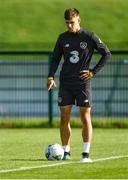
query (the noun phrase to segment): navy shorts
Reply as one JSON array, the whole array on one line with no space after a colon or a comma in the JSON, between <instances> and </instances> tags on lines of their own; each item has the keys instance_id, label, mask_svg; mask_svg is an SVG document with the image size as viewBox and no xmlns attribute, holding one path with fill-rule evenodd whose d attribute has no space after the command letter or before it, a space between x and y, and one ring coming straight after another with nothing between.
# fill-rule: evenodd
<instances>
[{"instance_id":1,"label":"navy shorts","mask_svg":"<svg viewBox=\"0 0 128 180\"><path fill-rule=\"evenodd\" d=\"M91 107L91 81L87 81L87 83L85 83L76 88L72 88L67 86L64 86L60 84L58 96L58 105L60 106L73 105L75 104L76 106L85 107Z\"/></svg>"}]
</instances>

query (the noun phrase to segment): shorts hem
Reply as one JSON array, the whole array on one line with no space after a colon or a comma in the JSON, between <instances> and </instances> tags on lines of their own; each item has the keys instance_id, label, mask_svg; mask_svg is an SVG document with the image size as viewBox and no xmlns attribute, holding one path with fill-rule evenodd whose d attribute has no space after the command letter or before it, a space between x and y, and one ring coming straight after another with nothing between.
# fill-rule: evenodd
<instances>
[{"instance_id":1,"label":"shorts hem","mask_svg":"<svg viewBox=\"0 0 128 180\"><path fill-rule=\"evenodd\" d=\"M65 106L72 105L76 105L73 103L69 103L71 104L58 104L58 106Z\"/></svg>"}]
</instances>

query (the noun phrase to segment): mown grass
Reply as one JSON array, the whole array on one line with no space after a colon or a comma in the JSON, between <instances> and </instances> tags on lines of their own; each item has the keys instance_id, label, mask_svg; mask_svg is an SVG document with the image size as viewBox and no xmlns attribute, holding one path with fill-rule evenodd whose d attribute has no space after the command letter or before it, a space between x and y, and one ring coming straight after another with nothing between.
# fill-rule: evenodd
<instances>
[{"instance_id":1,"label":"mown grass","mask_svg":"<svg viewBox=\"0 0 128 180\"><path fill-rule=\"evenodd\" d=\"M63 14L65 9L70 7L74 7L78 8L81 14L81 26L91 31L95 31L108 45L110 49L128 49L128 41L127 39L128 25L127 21L128 17L127 8L128 10L128 1L126 0L91 0L67 0L69 1L61 0L49 0L45 1L39 0L23 0L21 1L13 0L0 1L0 20L1 24L0 29L0 49L9 50L13 49L14 50L49 50L53 49L54 44L58 35L65 30L65 24L63 18Z\"/></svg>"},{"instance_id":2,"label":"mown grass","mask_svg":"<svg viewBox=\"0 0 128 180\"><path fill-rule=\"evenodd\" d=\"M18 171L16 172L0 173L0 178L3 179L65 179L123 179L127 179L128 171L127 165L128 163L128 158L116 159L104 161L95 162L90 164L82 164L78 162L81 158L82 146L81 129L77 128L73 128L72 130L71 153L72 157L71 164L64 165L52 167L40 168L30 170ZM44 154L45 148L47 144L52 143L60 143L59 128L49 129L42 128L40 129L0 129L0 170L5 169L11 169L23 167L31 167L41 165L47 165L56 163L59 161L47 161ZM114 156L127 155L128 144L127 142L128 136L127 129L94 129L92 142L90 156L93 160L101 158L109 157Z\"/></svg>"}]
</instances>

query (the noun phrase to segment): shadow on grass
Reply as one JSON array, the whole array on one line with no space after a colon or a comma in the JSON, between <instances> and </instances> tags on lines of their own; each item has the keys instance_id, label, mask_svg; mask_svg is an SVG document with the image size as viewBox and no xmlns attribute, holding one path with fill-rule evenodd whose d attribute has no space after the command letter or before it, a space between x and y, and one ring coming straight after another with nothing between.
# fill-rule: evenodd
<instances>
[{"instance_id":1,"label":"shadow on grass","mask_svg":"<svg viewBox=\"0 0 128 180\"><path fill-rule=\"evenodd\" d=\"M30 162L34 161L33 162L39 161L43 162L44 161L49 161L46 159L39 159L25 158L18 158L20 159L16 158L18 159L14 158L16 159L8 159L5 161L32 161Z\"/></svg>"}]
</instances>

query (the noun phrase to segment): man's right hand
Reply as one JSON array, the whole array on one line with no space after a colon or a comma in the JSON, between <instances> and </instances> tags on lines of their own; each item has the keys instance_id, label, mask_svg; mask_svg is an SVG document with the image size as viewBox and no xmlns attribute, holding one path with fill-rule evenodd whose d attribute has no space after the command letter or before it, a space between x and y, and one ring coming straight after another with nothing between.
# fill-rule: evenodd
<instances>
[{"instance_id":1,"label":"man's right hand","mask_svg":"<svg viewBox=\"0 0 128 180\"><path fill-rule=\"evenodd\" d=\"M56 87L56 84L53 78L52 80L48 80L47 83L47 85L48 91Z\"/></svg>"}]
</instances>

